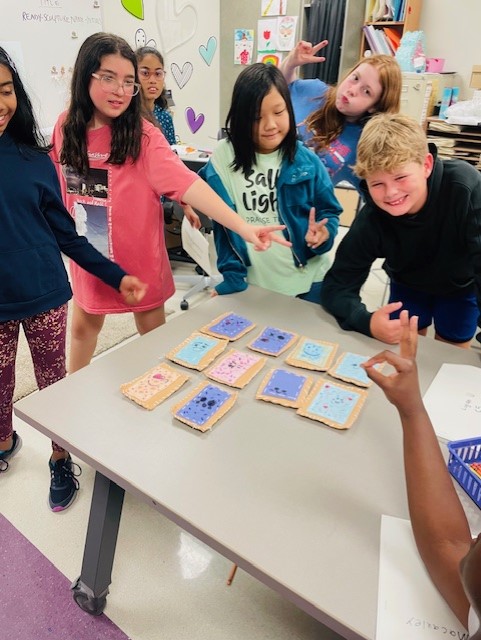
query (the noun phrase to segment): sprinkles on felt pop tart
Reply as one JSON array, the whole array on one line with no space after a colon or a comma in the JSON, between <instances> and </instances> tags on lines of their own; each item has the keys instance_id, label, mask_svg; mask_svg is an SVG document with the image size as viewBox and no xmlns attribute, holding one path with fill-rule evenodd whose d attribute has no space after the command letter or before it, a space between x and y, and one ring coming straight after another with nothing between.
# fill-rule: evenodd
<instances>
[{"instance_id":1,"label":"sprinkles on felt pop tart","mask_svg":"<svg viewBox=\"0 0 481 640\"><path fill-rule=\"evenodd\" d=\"M297 411L298 414L321 422L337 429L346 429L350 428L357 417L367 397L367 392L363 390L354 388L349 386L323 380L319 380L316 384L305 402Z\"/></svg>"},{"instance_id":2,"label":"sprinkles on felt pop tart","mask_svg":"<svg viewBox=\"0 0 481 640\"><path fill-rule=\"evenodd\" d=\"M223 338L232 341L237 340L255 327L255 323L244 317L231 312L222 315L218 317L211 322L200 329L201 332L218 338Z\"/></svg>"},{"instance_id":3,"label":"sprinkles on felt pop tart","mask_svg":"<svg viewBox=\"0 0 481 640\"><path fill-rule=\"evenodd\" d=\"M298 335L292 332L285 331L280 329L268 326L251 342L247 346L249 349L273 356L277 356L292 346L298 340Z\"/></svg>"}]
</instances>

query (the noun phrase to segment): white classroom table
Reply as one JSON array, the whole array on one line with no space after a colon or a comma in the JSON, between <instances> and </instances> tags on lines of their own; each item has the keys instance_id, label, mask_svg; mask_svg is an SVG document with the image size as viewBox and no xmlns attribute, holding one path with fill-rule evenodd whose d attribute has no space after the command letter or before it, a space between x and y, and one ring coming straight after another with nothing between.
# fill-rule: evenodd
<instances>
[{"instance_id":1,"label":"white classroom table","mask_svg":"<svg viewBox=\"0 0 481 640\"><path fill-rule=\"evenodd\" d=\"M16 415L66 448L97 471L81 575L73 591L76 602L89 613L101 614L108 594L124 490L138 497L348 640L375 638L381 514L408 518L403 469L401 430L397 414L378 388L372 387L358 420L349 431L339 431L296 415L293 410L254 399L262 372L241 392L235 407L204 435L172 419L169 408L206 376L191 370L192 380L155 410L147 411L126 399L118 390L121 384L141 375L188 335L224 312L233 311L256 321L259 330L268 325L340 344L339 350L371 355L385 346L356 332L344 332L319 306L251 287L241 294L216 297L95 361L88 367L15 404ZM427 338L420 339L418 362L423 393L444 361L480 365L480 352L459 349ZM256 329L231 345L242 348L256 333ZM270 359L269 366L280 366L286 354Z\"/></svg>"}]
</instances>

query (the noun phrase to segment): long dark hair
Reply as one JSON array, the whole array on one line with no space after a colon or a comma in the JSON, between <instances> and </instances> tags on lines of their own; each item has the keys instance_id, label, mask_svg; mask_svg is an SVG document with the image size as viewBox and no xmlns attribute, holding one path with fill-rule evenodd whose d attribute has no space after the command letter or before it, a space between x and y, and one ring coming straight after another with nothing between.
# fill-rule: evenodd
<instances>
[{"instance_id":1,"label":"long dark hair","mask_svg":"<svg viewBox=\"0 0 481 640\"><path fill-rule=\"evenodd\" d=\"M164 70L164 59L162 55L156 48L148 46L144 46L137 49L135 53L137 60L137 65L140 66L143 58L149 54L155 56L159 61ZM158 105L161 109L165 110L168 106L166 89L164 80L164 87L162 92L159 97L154 100L154 104Z\"/></svg>"},{"instance_id":2,"label":"long dark hair","mask_svg":"<svg viewBox=\"0 0 481 640\"><path fill-rule=\"evenodd\" d=\"M122 38L113 34L99 32L88 37L81 46L74 67L71 85L71 101L63 128L64 138L59 162L72 168L81 175L86 175L89 167L86 139L87 135L87 127L94 114L94 106L89 94L89 90L92 74L99 70L103 56L118 54L132 63L135 75L135 81L138 82L136 58L131 46ZM129 157L133 162L139 157L142 137L141 104L140 94L133 96L127 109L111 121L111 147L108 162L117 165L124 164Z\"/></svg>"},{"instance_id":3,"label":"long dark hair","mask_svg":"<svg viewBox=\"0 0 481 640\"><path fill-rule=\"evenodd\" d=\"M276 89L284 100L289 114L290 125L289 130L280 147L283 157L293 161L296 149L296 129L293 109L287 84L280 70L275 65L260 63L256 63L245 68L238 77L234 85L231 104L226 120L227 136L233 146L235 158L232 164L234 171L241 169L246 177L255 162L256 149L253 139L253 128L260 112L263 99L270 92L272 88Z\"/></svg>"},{"instance_id":4,"label":"long dark hair","mask_svg":"<svg viewBox=\"0 0 481 640\"><path fill-rule=\"evenodd\" d=\"M34 114L32 104L19 75L15 65L6 51L0 46L0 64L7 68L11 72L13 83L13 87L17 102L16 110L9 123L7 128L9 133L17 145L27 147L44 152L48 152L49 148L41 132L36 118Z\"/></svg>"}]
</instances>

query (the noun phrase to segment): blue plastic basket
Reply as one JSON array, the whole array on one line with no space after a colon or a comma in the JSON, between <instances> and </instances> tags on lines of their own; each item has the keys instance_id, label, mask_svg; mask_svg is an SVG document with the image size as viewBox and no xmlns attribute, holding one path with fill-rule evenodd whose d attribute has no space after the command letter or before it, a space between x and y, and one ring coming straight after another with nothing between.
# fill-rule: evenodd
<instances>
[{"instance_id":1,"label":"blue plastic basket","mask_svg":"<svg viewBox=\"0 0 481 640\"><path fill-rule=\"evenodd\" d=\"M481 509L481 478L471 469L469 465L476 462L481 462L481 438L470 439L448 442L448 448L449 452L448 469L451 474L477 506Z\"/></svg>"}]
</instances>

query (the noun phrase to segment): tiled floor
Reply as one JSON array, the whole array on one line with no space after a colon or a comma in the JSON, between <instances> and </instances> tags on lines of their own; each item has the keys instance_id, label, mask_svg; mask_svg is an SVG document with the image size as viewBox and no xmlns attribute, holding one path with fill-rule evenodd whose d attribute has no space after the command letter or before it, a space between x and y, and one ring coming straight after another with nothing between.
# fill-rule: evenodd
<instances>
[{"instance_id":1,"label":"tiled floor","mask_svg":"<svg viewBox=\"0 0 481 640\"><path fill-rule=\"evenodd\" d=\"M231 563L131 496L127 495L120 529L111 591L105 614L133 640L242 640L248 639L271 640L339 640L338 636L242 571L238 571L232 587L225 586ZM0 478L0 503L3 515L20 531L71 581L79 575L94 473L91 468L84 464L79 495L73 506L62 514L52 514L47 507L49 440L16 418L15 427L22 435L24 446L12 462L10 471ZM375 272L366 284L363 295L369 307L380 306L386 287ZM168 323L180 312L179 307L185 288L185 283L167 305L176 311L169 318ZM174 274L194 275L192 267L174 264ZM203 301L209 293L204 291L189 299L191 307ZM34 628L31 637L24 636L21 640L36 640ZM75 633L72 629L72 635L55 640L73 640ZM10 635L10 629L2 629L6 637Z\"/></svg>"}]
</instances>

